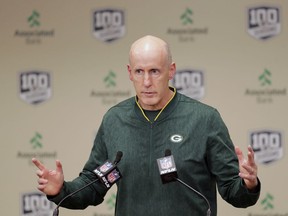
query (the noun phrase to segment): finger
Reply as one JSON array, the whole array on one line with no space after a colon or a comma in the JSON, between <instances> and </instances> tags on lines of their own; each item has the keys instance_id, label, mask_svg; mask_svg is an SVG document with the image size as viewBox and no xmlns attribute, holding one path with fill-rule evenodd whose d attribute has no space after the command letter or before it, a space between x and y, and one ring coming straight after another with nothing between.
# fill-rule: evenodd
<instances>
[{"instance_id":1,"label":"finger","mask_svg":"<svg viewBox=\"0 0 288 216\"><path fill-rule=\"evenodd\" d=\"M253 182L257 179L255 175L252 175L243 173L239 173L239 175L242 179L247 180L251 182Z\"/></svg>"},{"instance_id":2,"label":"finger","mask_svg":"<svg viewBox=\"0 0 288 216\"><path fill-rule=\"evenodd\" d=\"M248 150L249 152L253 152L254 153L253 149L251 145L248 145Z\"/></svg>"},{"instance_id":3,"label":"finger","mask_svg":"<svg viewBox=\"0 0 288 216\"><path fill-rule=\"evenodd\" d=\"M39 178L38 180L38 184L41 185L46 185L48 182L48 180L43 178Z\"/></svg>"},{"instance_id":4,"label":"finger","mask_svg":"<svg viewBox=\"0 0 288 216\"><path fill-rule=\"evenodd\" d=\"M248 153L248 164L251 166L255 166L255 164L254 155L253 155L250 153Z\"/></svg>"},{"instance_id":5,"label":"finger","mask_svg":"<svg viewBox=\"0 0 288 216\"><path fill-rule=\"evenodd\" d=\"M36 174L39 178L43 177L44 172L40 170L38 170L37 169Z\"/></svg>"},{"instance_id":6,"label":"finger","mask_svg":"<svg viewBox=\"0 0 288 216\"><path fill-rule=\"evenodd\" d=\"M63 170L62 165L60 161L61 160L56 160L56 171L62 174L63 174Z\"/></svg>"},{"instance_id":7,"label":"finger","mask_svg":"<svg viewBox=\"0 0 288 216\"><path fill-rule=\"evenodd\" d=\"M251 146L248 146L248 162L251 164L255 164L254 153L254 152Z\"/></svg>"},{"instance_id":8,"label":"finger","mask_svg":"<svg viewBox=\"0 0 288 216\"><path fill-rule=\"evenodd\" d=\"M46 185L39 185L38 184L37 189L43 192L46 187Z\"/></svg>"},{"instance_id":9,"label":"finger","mask_svg":"<svg viewBox=\"0 0 288 216\"><path fill-rule=\"evenodd\" d=\"M244 159L243 153L239 147L237 146L235 146L235 151L237 155L239 161L241 164Z\"/></svg>"},{"instance_id":10,"label":"finger","mask_svg":"<svg viewBox=\"0 0 288 216\"><path fill-rule=\"evenodd\" d=\"M32 162L41 170L45 169L45 167L40 161L35 158L32 158Z\"/></svg>"},{"instance_id":11,"label":"finger","mask_svg":"<svg viewBox=\"0 0 288 216\"><path fill-rule=\"evenodd\" d=\"M49 170L49 175L51 176L55 176L57 173L57 171L55 170Z\"/></svg>"},{"instance_id":12,"label":"finger","mask_svg":"<svg viewBox=\"0 0 288 216\"><path fill-rule=\"evenodd\" d=\"M256 175L256 171L257 172L255 168L247 164L243 164L242 166L247 172L248 173L251 175Z\"/></svg>"}]
</instances>

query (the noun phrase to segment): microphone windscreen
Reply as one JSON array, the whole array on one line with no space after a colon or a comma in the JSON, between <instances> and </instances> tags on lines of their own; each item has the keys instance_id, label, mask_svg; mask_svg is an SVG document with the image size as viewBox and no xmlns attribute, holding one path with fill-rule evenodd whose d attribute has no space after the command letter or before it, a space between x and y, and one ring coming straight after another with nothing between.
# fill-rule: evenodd
<instances>
[{"instance_id":1,"label":"microphone windscreen","mask_svg":"<svg viewBox=\"0 0 288 216\"><path fill-rule=\"evenodd\" d=\"M172 155L171 154L171 150L170 149L166 149L165 152L165 157L168 156Z\"/></svg>"},{"instance_id":2,"label":"microphone windscreen","mask_svg":"<svg viewBox=\"0 0 288 216\"><path fill-rule=\"evenodd\" d=\"M116 157L114 161L114 165L115 164L119 163L123 155L122 151L118 151L116 155Z\"/></svg>"}]
</instances>

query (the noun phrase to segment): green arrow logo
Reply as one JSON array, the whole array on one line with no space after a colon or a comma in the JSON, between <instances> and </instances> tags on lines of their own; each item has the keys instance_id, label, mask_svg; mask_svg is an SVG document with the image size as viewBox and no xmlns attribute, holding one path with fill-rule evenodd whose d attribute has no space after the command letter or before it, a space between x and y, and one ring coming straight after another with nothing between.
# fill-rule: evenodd
<instances>
[{"instance_id":1,"label":"green arrow logo","mask_svg":"<svg viewBox=\"0 0 288 216\"><path fill-rule=\"evenodd\" d=\"M116 86L115 77L116 79L116 74L112 71L111 70L105 78L104 77L104 82L106 86L106 87L110 88L108 87L112 87Z\"/></svg>"},{"instance_id":2,"label":"green arrow logo","mask_svg":"<svg viewBox=\"0 0 288 216\"><path fill-rule=\"evenodd\" d=\"M29 16L27 20L30 26L31 27L40 26L40 24L39 20L40 14L36 11L34 10L30 16Z\"/></svg>"},{"instance_id":3,"label":"green arrow logo","mask_svg":"<svg viewBox=\"0 0 288 216\"><path fill-rule=\"evenodd\" d=\"M272 202L274 199L274 197L270 194L268 193L265 198L261 201L261 205L262 205L264 210L271 209L275 208L274 207L272 203Z\"/></svg>"},{"instance_id":4,"label":"green arrow logo","mask_svg":"<svg viewBox=\"0 0 288 216\"><path fill-rule=\"evenodd\" d=\"M40 133L36 132L34 137L30 140L30 142L32 145L33 149L40 148L44 147L43 146L41 142L42 136Z\"/></svg>"},{"instance_id":5,"label":"green arrow logo","mask_svg":"<svg viewBox=\"0 0 288 216\"><path fill-rule=\"evenodd\" d=\"M260 78L258 78L262 86L270 85L272 84L271 79L271 72L269 70L265 69L263 73L258 77Z\"/></svg>"},{"instance_id":6,"label":"green arrow logo","mask_svg":"<svg viewBox=\"0 0 288 216\"><path fill-rule=\"evenodd\" d=\"M191 17L193 13L191 9L187 8L183 14L182 14L180 18L182 22L183 25L192 24L193 22L192 18Z\"/></svg>"},{"instance_id":7,"label":"green arrow logo","mask_svg":"<svg viewBox=\"0 0 288 216\"><path fill-rule=\"evenodd\" d=\"M109 210L111 210L115 208L116 200L116 195L114 192L108 199L106 202L107 205Z\"/></svg>"}]
</instances>

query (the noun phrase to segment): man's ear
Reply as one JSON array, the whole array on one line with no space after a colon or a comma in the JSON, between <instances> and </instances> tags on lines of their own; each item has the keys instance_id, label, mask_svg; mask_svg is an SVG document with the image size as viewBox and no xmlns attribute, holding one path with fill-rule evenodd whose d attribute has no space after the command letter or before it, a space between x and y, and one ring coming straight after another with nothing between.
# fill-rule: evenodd
<instances>
[{"instance_id":1,"label":"man's ear","mask_svg":"<svg viewBox=\"0 0 288 216\"><path fill-rule=\"evenodd\" d=\"M130 80L133 81L133 78L131 72L131 67L128 63L127 65L127 69L129 77Z\"/></svg>"},{"instance_id":2,"label":"man's ear","mask_svg":"<svg viewBox=\"0 0 288 216\"><path fill-rule=\"evenodd\" d=\"M170 64L169 73L169 80L172 80L176 72L176 66L175 62L173 62Z\"/></svg>"}]
</instances>

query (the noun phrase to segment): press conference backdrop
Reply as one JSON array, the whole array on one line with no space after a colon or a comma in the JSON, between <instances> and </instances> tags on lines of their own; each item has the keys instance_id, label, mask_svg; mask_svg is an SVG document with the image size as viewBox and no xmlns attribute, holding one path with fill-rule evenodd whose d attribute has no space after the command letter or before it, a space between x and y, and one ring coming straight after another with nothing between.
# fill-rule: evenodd
<instances>
[{"instance_id":1,"label":"press conference backdrop","mask_svg":"<svg viewBox=\"0 0 288 216\"><path fill-rule=\"evenodd\" d=\"M37 184L36 169L31 163L31 159L34 155L50 168L55 168L55 159L61 159L66 180L71 180L78 175L87 159L96 133L103 115L111 106L135 94L127 73L128 53L131 43L140 37L149 34L160 37L170 43L174 61L177 65L177 73L171 84L180 92L217 108L220 112L229 129L233 142L247 153L247 146L251 145L255 151L262 187L262 191L259 201L255 206L245 209L236 209L225 202L218 196L218 215L252 216L273 215L288 215L287 192L288 173L287 168L287 121L288 99L287 95L288 77L287 69L288 65L288 1L284 0L220 0L216 1L176 0L141 1L137 0L107 1L45 0L40 1L32 0L19 1L13 0L0 0L0 26L1 30L0 51L0 94L1 108L0 112L1 172L1 215L15 215L28 216L50 215L54 207L36 188ZM112 216L114 211L116 187L112 188L100 206L79 210L60 209L60 215Z\"/></svg>"}]
</instances>

